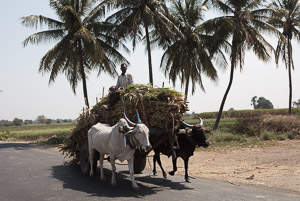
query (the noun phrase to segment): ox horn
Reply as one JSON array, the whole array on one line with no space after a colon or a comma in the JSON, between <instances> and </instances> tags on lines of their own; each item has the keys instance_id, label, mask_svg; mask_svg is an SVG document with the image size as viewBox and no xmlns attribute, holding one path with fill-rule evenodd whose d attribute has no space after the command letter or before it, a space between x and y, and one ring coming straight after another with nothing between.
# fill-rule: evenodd
<instances>
[{"instance_id":1,"label":"ox horn","mask_svg":"<svg viewBox=\"0 0 300 201\"><path fill-rule=\"evenodd\" d=\"M200 117L197 118L200 120L200 126L203 126L204 125L203 122L202 118Z\"/></svg>"},{"instance_id":2,"label":"ox horn","mask_svg":"<svg viewBox=\"0 0 300 201\"><path fill-rule=\"evenodd\" d=\"M141 123L141 120L137 109L136 111L137 119L137 123Z\"/></svg>"},{"instance_id":3,"label":"ox horn","mask_svg":"<svg viewBox=\"0 0 300 201\"><path fill-rule=\"evenodd\" d=\"M187 124L186 122L182 121L181 122L185 127L189 128L193 128L193 125Z\"/></svg>"},{"instance_id":4,"label":"ox horn","mask_svg":"<svg viewBox=\"0 0 300 201\"><path fill-rule=\"evenodd\" d=\"M123 114L125 119L129 125L130 126L136 126L136 124L130 121L126 115L125 108Z\"/></svg>"}]
</instances>

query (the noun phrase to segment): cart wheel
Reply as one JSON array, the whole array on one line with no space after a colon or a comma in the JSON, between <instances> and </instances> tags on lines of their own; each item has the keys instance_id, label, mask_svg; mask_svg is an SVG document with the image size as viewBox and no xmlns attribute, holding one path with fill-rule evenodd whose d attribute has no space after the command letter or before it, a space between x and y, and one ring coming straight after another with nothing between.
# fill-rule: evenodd
<instances>
[{"instance_id":1,"label":"cart wheel","mask_svg":"<svg viewBox=\"0 0 300 201\"><path fill-rule=\"evenodd\" d=\"M88 176L90 171L89 154L88 148L88 144L84 144L81 148L80 153L80 169L82 174L86 176ZM94 161L93 168L94 172L96 171L97 167L97 162L99 159L99 154L97 151L94 156Z\"/></svg>"},{"instance_id":2,"label":"cart wheel","mask_svg":"<svg viewBox=\"0 0 300 201\"><path fill-rule=\"evenodd\" d=\"M141 172L145 169L146 163L146 154L141 152L139 149L137 149L135 150L134 159L134 173L136 174L143 173Z\"/></svg>"}]
</instances>

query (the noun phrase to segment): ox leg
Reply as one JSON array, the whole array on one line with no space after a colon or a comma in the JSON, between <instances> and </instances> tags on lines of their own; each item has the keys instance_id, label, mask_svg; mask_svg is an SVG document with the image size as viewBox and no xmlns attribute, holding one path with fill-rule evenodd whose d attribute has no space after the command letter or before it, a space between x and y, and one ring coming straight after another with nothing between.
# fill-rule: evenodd
<instances>
[{"instance_id":1,"label":"ox leg","mask_svg":"<svg viewBox=\"0 0 300 201\"><path fill-rule=\"evenodd\" d=\"M156 176L157 174L156 167L157 155L157 154L154 150L155 153L153 157L153 175Z\"/></svg>"},{"instance_id":2,"label":"ox leg","mask_svg":"<svg viewBox=\"0 0 300 201\"><path fill-rule=\"evenodd\" d=\"M105 180L104 171L103 173L103 168L104 154L101 154L100 152L100 158L99 162L100 166L100 178L103 182Z\"/></svg>"},{"instance_id":3,"label":"ox leg","mask_svg":"<svg viewBox=\"0 0 300 201\"><path fill-rule=\"evenodd\" d=\"M111 185L115 186L116 184L115 174L116 170L115 161L115 157L110 156L110 160L112 171Z\"/></svg>"},{"instance_id":4,"label":"ox leg","mask_svg":"<svg viewBox=\"0 0 300 201\"><path fill-rule=\"evenodd\" d=\"M156 173L156 160L157 162L158 163L160 167L164 178L167 178L167 175L162 166L162 164L160 158L160 153L158 152L157 154L156 152L153 158L154 164L153 170L153 174L156 175L157 171Z\"/></svg>"},{"instance_id":5,"label":"ox leg","mask_svg":"<svg viewBox=\"0 0 300 201\"><path fill-rule=\"evenodd\" d=\"M126 161L128 161L128 166L131 179L132 183L132 186L134 190L139 190L139 188L137 184L136 183L134 175L134 159L130 159Z\"/></svg>"},{"instance_id":6,"label":"ox leg","mask_svg":"<svg viewBox=\"0 0 300 201\"><path fill-rule=\"evenodd\" d=\"M89 176L92 177L94 176L94 172L93 168L94 158L95 150L93 149L89 149L89 157L90 167L90 171Z\"/></svg>"},{"instance_id":7,"label":"ox leg","mask_svg":"<svg viewBox=\"0 0 300 201\"><path fill-rule=\"evenodd\" d=\"M172 159L173 167L173 171L171 171L168 173L172 176L174 176L176 171L177 171L177 157L173 158Z\"/></svg>"},{"instance_id":8,"label":"ox leg","mask_svg":"<svg viewBox=\"0 0 300 201\"><path fill-rule=\"evenodd\" d=\"M184 160L185 172L185 180L186 182L190 182L190 180L188 174L188 164L189 158L188 158Z\"/></svg>"}]
</instances>

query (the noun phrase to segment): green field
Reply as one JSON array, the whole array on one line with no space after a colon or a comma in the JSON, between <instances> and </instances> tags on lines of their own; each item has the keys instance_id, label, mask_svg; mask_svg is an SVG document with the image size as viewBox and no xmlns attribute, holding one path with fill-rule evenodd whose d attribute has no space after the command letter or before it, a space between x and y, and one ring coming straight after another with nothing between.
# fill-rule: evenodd
<instances>
[{"instance_id":1,"label":"green field","mask_svg":"<svg viewBox=\"0 0 300 201\"><path fill-rule=\"evenodd\" d=\"M237 123L237 118L223 118L222 120L221 118L219 125L233 125ZM199 124L199 122L200 122L198 118L195 119L194 116L184 116L183 119L186 123L191 124ZM206 119L203 118L203 122L205 126L210 126L212 127L215 123L216 119L212 118Z\"/></svg>"},{"instance_id":2,"label":"green field","mask_svg":"<svg viewBox=\"0 0 300 201\"><path fill-rule=\"evenodd\" d=\"M34 124L36 125L13 126L5 127L0 127L0 140L9 140L13 139L18 140L36 140L40 138L45 138L50 137L54 135L60 136L66 136L71 129L75 127L75 123L64 123L62 124L41 125Z\"/></svg>"}]
</instances>

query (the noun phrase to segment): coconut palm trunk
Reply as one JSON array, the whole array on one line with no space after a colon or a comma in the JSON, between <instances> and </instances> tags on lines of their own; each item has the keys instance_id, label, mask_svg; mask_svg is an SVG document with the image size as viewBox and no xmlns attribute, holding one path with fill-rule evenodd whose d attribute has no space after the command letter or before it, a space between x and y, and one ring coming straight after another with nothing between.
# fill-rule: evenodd
<instances>
[{"instance_id":1,"label":"coconut palm trunk","mask_svg":"<svg viewBox=\"0 0 300 201\"><path fill-rule=\"evenodd\" d=\"M292 104L292 83L291 68L291 52L292 54L291 45L291 39L289 34L288 39L288 66L289 82L289 108L288 113L291 114L292 110L291 112Z\"/></svg>"},{"instance_id":2,"label":"coconut palm trunk","mask_svg":"<svg viewBox=\"0 0 300 201\"><path fill-rule=\"evenodd\" d=\"M88 109L89 107L88 95L87 88L86 79L86 75L84 69L83 58L82 54L83 55L81 42L80 41L78 42L79 48L79 55L81 55L80 58L80 72L82 80L83 86L83 91L85 104Z\"/></svg>"},{"instance_id":3,"label":"coconut palm trunk","mask_svg":"<svg viewBox=\"0 0 300 201\"><path fill-rule=\"evenodd\" d=\"M185 97L184 101L186 102L187 101L189 86L189 79L191 78L187 77L185 89Z\"/></svg>"},{"instance_id":4,"label":"coconut palm trunk","mask_svg":"<svg viewBox=\"0 0 300 201\"><path fill-rule=\"evenodd\" d=\"M149 81L151 85L152 87L153 85L153 79L152 64L151 49L150 44L150 40L148 26L145 22L145 28L146 36L147 46L148 56L149 72Z\"/></svg>"},{"instance_id":5,"label":"coconut palm trunk","mask_svg":"<svg viewBox=\"0 0 300 201\"><path fill-rule=\"evenodd\" d=\"M235 67L235 60L236 60L235 56L232 56L231 61L231 67L229 83L227 87L226 91L223 97L220 107L217 117L215 124L213 128L213 130L217 130L219 125L220 120L222 115L223 110L227 97L233 82L234 71Z\"/></svg>"}]
</instances>

